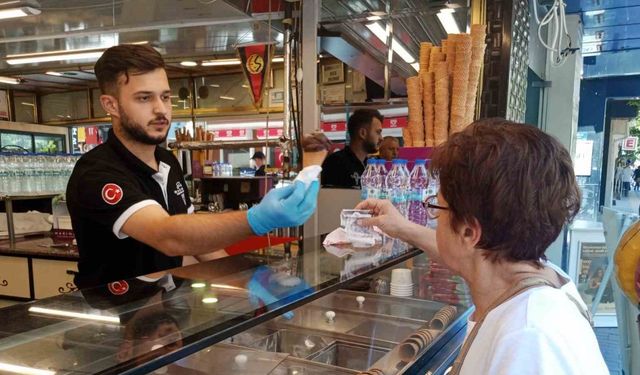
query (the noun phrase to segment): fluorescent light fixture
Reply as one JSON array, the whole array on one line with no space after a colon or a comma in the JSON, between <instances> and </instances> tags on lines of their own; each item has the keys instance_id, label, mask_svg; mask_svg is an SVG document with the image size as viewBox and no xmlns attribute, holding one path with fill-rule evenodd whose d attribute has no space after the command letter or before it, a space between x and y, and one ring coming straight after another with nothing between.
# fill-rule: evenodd
<instances>
[{"instance_id":1,"label":"fluorescent light fixture","mask_svg":"<svg viewBox=\"0 0 640 375\"><path fill-rule=\"evenodd\" d=\"M392 47L393 51L399 55L404 61L410 64L415 62L415 59L399 41L394 37L392 41ZM386 44L387 35L385 30L380 23L376 22L372 23L366 24L366 27L379 39Z\"/></svg>"},{"instance_id":2,"label":"fluorescent light fixture","mask_svg":"<svg viewBox=\"0 0 640 375\"><path fill-rule=\"evenodd\" d=\"M207 285L206 284L201 282L196 282L198 283L192 283L191 286L193 288L203 288Z\"/></svg>"},{"instance_id":3,"label":"fluorescent light fixture","mask_svg":"<svg viewBox=\"0 0 640 375\"><path fill-rule=\"evenodd\" d=\"M414 63L410 64L414 69L415 70L418 72L419 72L420 67L419 63L415 62L417 63Z\"/></svg>"},{"instance_id":4,"label":"fluorescent light fixture","mask_svg":"<svg viewBox=\"0 0 640 375\"><path fill-rule=\"evenodd\" d=\"M6 62L10 65L14 65L35 63L87 59L98 59L108 47L102 48L89 48L69 50L60 50L54 51L33 53L9 55L6 56ZM148 44L148 41L137 41L139 42L125 43L126 44L141 45Z\"/></svg>"},{"instance_id":5,"label":"fluorescent light fixture","mask_svg":"<svg viewBox=\"0 0 640 375\"><path fill-rule=\"evenodd\" d=\"M31 54L31 57L19 57L22 56L28 56L26 55L8 55L6 62L10 65L15 65L35 63L72 60L91 59L98 59L105 51L101 50L99 51L71 53L61 54L57 52L54 54L43 54L41 55Z\"/></svg>"},{"instance_id":6,"label":"fluorescent light fixture","mask_svg":"<svg viewBox=\"0 0 640 375\"><path fill-rule=\"evenodd\" d=\"M365 19L368 21L378 21L382 19L382 17L381 16L373 15L374 16L369 16Z\"/></svg>"},{"instance_id":7,"label":"fluorescent light fixture","mask_svg":"<svg viewBox=\"0 0 640 375\"><path fill-rule=\"evenodd\" d=\"M98 315L92 314L80 313L69 311L37 307L31 307L27 310L30 312L61 317L75 318L79 319L97 321L109 323L113 323L120 324L120 320L119 317L113 316L108 316Z\"/></svg>"},{"instance_id":8,"label":"fluorescent light fixture","mask_svg":"<svg viewBox=\"0 0 640 375\"><path fill-rule=\"evenodd\" d=\"M55 375L57 372L46 370L36 369L34 368L15 365L4 363L0 363L0 371L13 373L17 374L34 375Z\"/></svg>"},{"instance_id":9,"label":"fluorescent light fixture","mask_svg":"<svg viewBox=\"0 0 640 375\"><path fill-rule=\"evenodd\" d=\"M57 72L53 71L49 71L45 73L45 74L53 76L61 76L64 74Z\"/></svg>"},{"instance_id":10,"label":"fluorescent light fixture","mask_svg":"<svg viewBox=\"0 0 640 375\"><path fill-rule=\"evenodd\" d=\"M236 100L236 98L235 97L227 96L220 96L219 98L224 100L228 100L233 101L231 100Z\"/></svg>"},{"instance_id":11,"label":"fluorescent light fixture","mask_svg":"<svg viewBox=\"0 0 640 375\"><path fill-rule=\"evenodd\" d=\"M202 298L202 302L206 304L210 304L217 303L218 301L218 299L214 297L213 297Z\"/></svg>"},{"instance_id":12,"label":"fluorescent light fixture","mask_svg":"<svg viewBox=\"0 0 640 375\"><path fill-rule=\"evenodd\" d=\"M188 67L194 67L198 65L198 63L194 61L184 61L180 62L180 65Z\"/></svg>"},{"instance_id":13,"label":"fluorescent light fixture","mask_svg":"<svg viewBox=\"0 0 640 375\"><path fill-rule=\"evenodd\" d=\"M238 65L240 64L240 60L236 58L232 58L234 59L224 59L208 60L202 61L201 66L227 66ZM279 56L281 57L276 57L272 58L272 62L276 63L277 62L282 62L284 61L284 57Z\"/></svg>"},{"instance_id":14,"label":"fluorescent light fixture","mask_svg":"<svg viewBox=\"0 0 640 375\"><path fill-rule=\"evenodd\" d=\"M438 19L445 30L448 34L456 34L460 33L460 29L458 25L453 16L454 10L449 8L443 8L437 15Z\"/></svg>"},{"instance_id":15,"label":"fluorescent light fixture","mask_svg":"<svg viewBox=\"0 0 640 375\"><path fill-rule=\"evenodd\" d=\"M36 7L40 6L37 2L33 1L15 0L17 1L9 1L0 3L0 5L5 9L0 9L0 19L6 19L22 17L34 15L39 15L42 11Z\"/></svg>"},{"instance_id":16,"label":"fluorescent light fixture","mask_svg":"<svg viewBox=\"0 0 640 375\"><path fill-rule=\"evenodd\" d=\"M605 13L605 10L594 10L590 11L584 12L584 15L589 17L594 16L600 15Z\"/></svg>"},{"instance_id":17,"label":"fluorescent light fixture","mask_svg":"<svg viewBox=\"0 0 640 375\"><path fill-rule=\"evenodd\" d=\"M20 83L20 79L11 77L0 76L0 83L11 84L18 84Z\"/></svg>"},{"instance_id":18,"label":"fluorescent light fixture","mask_svg":"<svg viewBox=\"0 0 640 375\"><path fill-rule=\"evenodd\" d=\"M224 66L239 65L241 60L237 59L219 59L217 60L210 60L204 61L200 64L203 66Z\"/></svg>"}]
</instances>

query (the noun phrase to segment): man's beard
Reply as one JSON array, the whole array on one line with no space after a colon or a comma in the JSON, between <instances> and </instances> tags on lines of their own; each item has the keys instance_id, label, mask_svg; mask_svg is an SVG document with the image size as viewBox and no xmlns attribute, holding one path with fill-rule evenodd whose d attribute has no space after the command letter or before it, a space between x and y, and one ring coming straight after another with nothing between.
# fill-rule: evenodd
<instances>
[{"instance_id":1,"label":"man's beard","mask_svg":"<svg viewBox=\"0 0 640 375\"><path fill-rule=\"evenodd\" d=\"M167 126L167 130L163 136L153 137L147 134L143 126L129 118L125 111L121 109L119 112L121 124L124 131L131 139L144 144L151 145L158 145L162 143L166 140L170 127L171 126ZM156 121L164 120L168 122L167 118L163 116L153 120Z\"/></svg>"},{"instance_id":2,"label":"man's beard","mask_svg":"<svg viewBox=\"0 0 640 375\"><path fill-rule=\"evenodd\" d=\"M364 148L367 153L372 154L377 152L378 150L378 146L376 143L369 141L365 141L364 144Z\"/></svg>"}]
</instances>

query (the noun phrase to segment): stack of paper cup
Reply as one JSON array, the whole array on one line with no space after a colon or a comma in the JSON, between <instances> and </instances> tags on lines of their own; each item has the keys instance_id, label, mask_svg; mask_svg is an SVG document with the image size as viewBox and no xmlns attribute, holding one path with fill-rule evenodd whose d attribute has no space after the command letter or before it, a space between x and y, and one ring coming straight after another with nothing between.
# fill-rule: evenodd
<instances>
[{"instance_id":1,"label":"stack of paper cup","mask_svg":"<svg viewBox=\"0 0 640 375\"><path fill-rule=\"evenodd\" d=\"M390 294L394 296L404 297L408 297L413 296L413 289L412 270L405 268L399 268L393 270L391 276L390 290Z\"/></svg>"}]
</instances>

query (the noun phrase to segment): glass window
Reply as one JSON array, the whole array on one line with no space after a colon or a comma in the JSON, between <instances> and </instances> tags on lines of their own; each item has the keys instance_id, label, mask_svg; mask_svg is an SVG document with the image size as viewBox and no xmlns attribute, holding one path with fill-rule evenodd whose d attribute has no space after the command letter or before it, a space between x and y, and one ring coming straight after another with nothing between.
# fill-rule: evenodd
<instances>
[{"instance_id":1,"label":"glass window","mask_svg":"<svg viewBox=\"0 0 640 375\"><path fill-rule=\"evenodd\" d=\"M253 105L249 88L243 73L237 73L233 74L229 74L206 77L196 79L196 87L199 95L198 96L197 104L199 108L227 108L251 106ZM204 90L206 91L206 95L202 95Z\"/></svg>"},{"instance_id":2,"label":"glass window","mask_svg":"<svg viewBox=\"0 0 640 375\"><path fill-rule=\"evenodd\" d=\"M89 118L88 97L88 91L76 91L75 92L57 93L49 94L41 96L42 116L42 120L45 122L62 121L66 120L83 119Z\"/></svg>"},{"instance_id":3,"label":"glass window","mask_svg":"<svg viewBox=\"0 0 640 375\"><path fill-rule=\"evenodd\" d=\"M0 135L0 145L4 150L8 147L17 147L22 148L30 152L33 152L32 134L17 133L7 132L2 132Z\"/></svg>"},{"instance_id":4,"label":"glass window","mask_svg":"<svg viewBox=\"0 0 640 375\"><path fill-rule=\"evenodd\" d=\"M14 96L15 122L37 123L36 110L36 99L35 94L28 92L24 92L15 91Z\"/></svg>"},{"instance_id":5,"label":"glass window","mask_svg":"<svg viewBox=\"0 0 640 375\"><path fill-rule=\"evenodd\" d=\"M92 98L93 116L94 118L105 117L107 116L107 113L103 108L100 102L101 90L98 88L94 89L92 89Z\"/></svg>"},{"instance_id":6,"label":"glass window","mask_svg":"<svg viewBox=\"0 0 640 375\"><path fill-rule=\"evenodd\" d=\"M35 152L42 153L53 153L66 152L65 141L64 136L58 135L34 135Z\"/></svg>"},{"instance_id":7,"label":"glass window","mask_svg":"<svg viewBox=\"0 0 640 375\"><path fill-rule=\"evenodd\" d=\"M191 108L191 93L190 88L189 79L173 79L169 81L171 92L171 99L173 110L182 110Z\"/></svg>"}]
</instances>

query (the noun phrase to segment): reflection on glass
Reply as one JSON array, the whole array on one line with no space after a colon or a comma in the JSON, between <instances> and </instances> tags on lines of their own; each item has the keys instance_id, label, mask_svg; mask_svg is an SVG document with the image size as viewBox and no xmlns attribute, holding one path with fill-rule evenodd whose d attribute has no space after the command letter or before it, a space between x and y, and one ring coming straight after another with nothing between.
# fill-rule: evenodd
<instances>
[{"instance_id":1,"label":"reflection on glass","mask_svg":"<svg viewBox=\"0 0 640 375\"><path fill-rule=\"evenodd\" d=\"M14 99L14 106L15 114L14 112L15 122L37 123L36 110L36 98L34 93L14 91L13 95Z\"/></svg>"},{"instance_id":2,"label":"reflection on glass","mask_svg":"<svg viewBox=\"0 0 640 375\"><path fill-rule=\"evenodd\" d=\"M41 96L42 118L44 122L65 121L89 118L88 97L88 92L83 90L71 92L46 94Z\"/></svg>"}]
</instances>

